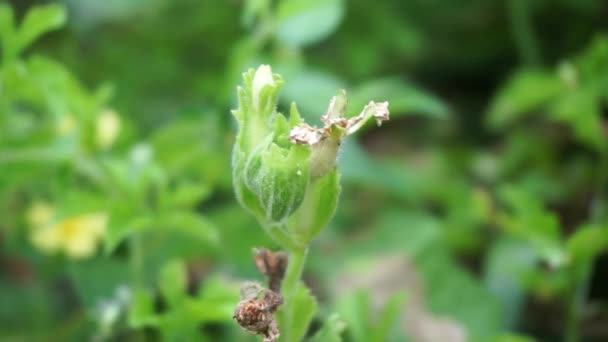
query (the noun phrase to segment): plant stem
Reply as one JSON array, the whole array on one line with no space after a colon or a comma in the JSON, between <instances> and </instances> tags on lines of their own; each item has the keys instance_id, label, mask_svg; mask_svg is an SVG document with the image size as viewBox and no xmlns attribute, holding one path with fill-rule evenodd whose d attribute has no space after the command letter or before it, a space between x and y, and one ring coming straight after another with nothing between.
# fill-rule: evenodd
<instances>
[{"instance_id":1,"label":"plant stem","mask_svg":"<svg viewBox=\"0 0 608 342\"><path fill-rule=\"evenodd\" d=\"M286 232L286 228L278 224L270 224L266 223L262 220L259 221L261 225L269 236L284 249L290 251L299 250L305 248L299 244Z\"/></svg>"},{"instance_id":2,"label":"plant stem","mask_svg":"<svg viewBox=\"0 0 608 342\"><path fill-rule=\"evenodd\" d=\"M284 298L283 316L284 318L283 322L287 322L290 327L294 319L293 315L294 311L293 303L293 299L299 285L306 259L308 248L304 248L291 250L289 253L288 265L281 289L281 292ZM284 336L284 341L290 341L291 328L287 329L283 330Z\"/></svg>"},{"instance_id":3,"label":"plant stem","mask_svg":"<svg viewBox=\"0 0 608 342\"><path fill-rule=\"evenodd\" d=\"M540 65L541 59L538 44L531 22L530 5L527 0L509 0L508 5L510 16L512 34L521 60L525 65L530 66Z\"/></svg>"},{"instance_id":4,"label":"plant stem","mask_svg":"<svg viewBox=\"0 0 608 342\"><path fill-rule=\"evenodd\" d=\"M564 342L577 342L580 340L579 327L581 313L589 288L589 282L593 267L593 261L591 260L586 262L577 269L573 270L573 278L575 283L575 287L572 291L568 305L567 312L566 332Z\"/></svg>"}]
</instances>

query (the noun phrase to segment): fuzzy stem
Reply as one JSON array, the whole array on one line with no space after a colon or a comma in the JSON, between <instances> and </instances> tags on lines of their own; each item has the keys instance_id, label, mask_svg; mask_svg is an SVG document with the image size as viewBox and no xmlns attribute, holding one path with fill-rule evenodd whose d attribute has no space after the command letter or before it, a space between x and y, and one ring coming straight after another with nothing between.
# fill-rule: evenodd
<instances>
[{"instance_id":1,"label":"fuzzy stem","mask_svg":"<svg viewBox=\"0 0 608 342\"><path fill-rule=\"evenodd\" d=\"M289 252L288 264L286 274L282 285L281 292L284 298L285 302L283 309L284 321L290 326L295 318L293 315L294 309L293 304L293 299L299 285L305 263L308 250L308 246L304 248L296 249ZM284 330L284 341L290 342L292 337L290 335L292 330L288 328L289 329Z\"/></svg>"},{"instance_id":2,"label":"fuzzy stem","mask_svg":"<svg viewBox=\"0 0 608 342\"><path fill-rule=\"evenodd\" d=\"M296 241L294 239L286 230L285 226L278 224L271 224L267 223L262 220L259 220L260 224L268 235L278 244L284 249L288 251L299 250L305 248Z\"/></svg>"}]
</instances>

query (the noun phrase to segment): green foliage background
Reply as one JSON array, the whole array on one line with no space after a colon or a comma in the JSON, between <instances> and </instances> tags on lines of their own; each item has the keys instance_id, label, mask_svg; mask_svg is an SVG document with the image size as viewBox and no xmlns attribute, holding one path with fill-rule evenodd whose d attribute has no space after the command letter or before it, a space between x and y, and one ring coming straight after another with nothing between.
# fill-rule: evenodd
<instances>
[{"instance_id":1,"label":"green foliage background","mask_svg":"<svg viewBox=\"0 0 608 342\"><path fill-rule=\"evenodd\" d=\"M391 119L380 129L371 128L343 145L339 160L343 191L335 219L313 243L304 277L320 304L308 332L318 341L332 341L339 334L346 341L431 341L420 326L454 341L599 341L608 339L607 249L608 245L608 3L600 0L432 0L385 1L341 0L127 1L109 0L0 1L0 341L152 340L187 341L254 341L231 320L241 280L260 279L251 260L251 247L275 247L252 218L236 204L231 183L230 153L236 131L229 110L236 105L235 88L246 69L267 63L286 80L279 99L281 112L294 100L308 123L317 123L338 88L347 88L352 112L371 100L390 101ZM31 245L27 213L32 204L43 200L55 206L57 220L100 210L110 217L101 249L86 260L74 260L60 253L47 254ZM122 123L119 137L108 149L94 141L100 113L115 109ZM57 132L66 119L73 120L69 135Z\"/></svg>"}]
</instances>

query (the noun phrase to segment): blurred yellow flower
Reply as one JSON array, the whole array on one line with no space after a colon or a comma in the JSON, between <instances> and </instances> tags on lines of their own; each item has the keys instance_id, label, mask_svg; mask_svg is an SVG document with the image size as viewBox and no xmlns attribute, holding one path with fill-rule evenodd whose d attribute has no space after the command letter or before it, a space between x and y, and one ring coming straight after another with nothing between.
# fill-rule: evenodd
<instances>
[{"instance_id":1,"label":"blurred yellow flower","mask_svg":"<svg viewBox=\"0 0 608 342\"><path fill-rule=\"evenodd\" d=\"M119 115L113 110L107 109L101 112L98 116L96 122L96 143L99 148L104 149L108 149L114 143L118 136L121 128L121 123Z\"/></svg>"},{"instance_id":2,"label":"blurred yellow flower","mask_svg":"<svg viewBox=\"0 0 608 342\"><path fill-rule=\"evenodd\" d=\"M36 202L26 211L26 219L29 225L33 227L39 227L48 224L52 219L54 215L54 208L46 202Z\"/></svg>"},{"instance_id":3,"label":"blurred yellow flower","mask_svg":"<svg viewBox=\"0 0 608 342\"><path fill-rule=\"evenodd\" d=\"M28 211L27 218L31 226L30 235L30 240L32 244L41 250L48 253L63 252L69 257L75 259L82 259L92 256L96 251L98 243L105 235L108 218L105 213L93 213L81 215L64 219L56 223L52 221L54 213L53 208L45 204L38 203L33 205L31 209Z\"/></svg>"}]
</instances>

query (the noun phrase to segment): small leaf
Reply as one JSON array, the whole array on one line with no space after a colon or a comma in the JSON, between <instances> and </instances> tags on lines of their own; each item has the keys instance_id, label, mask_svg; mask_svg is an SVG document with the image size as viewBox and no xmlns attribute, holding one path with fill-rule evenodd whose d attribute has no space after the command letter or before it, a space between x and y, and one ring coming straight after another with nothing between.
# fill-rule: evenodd
<instances>
[{"instance_id":1,"label":"small leaf","mask_svg":"<svg viewBox=\"0 0 608 342\"><path fill-rule=\"evenodd\" d=\"M315 297L311 294L309 289L301 282L291 300L292 301L286 308L292 309L292 312L284 312L283 318L287 318L281 321L281 325L289 325L288 329L282 332L285 336L285 340L294 342L301 341L304 337L313 318L318 306Z\"/></svg>"},{"instance_id":2,"label":"small leaf","mask_svg":"<svg viewBox=\"0 0 608 342\"><path fill-rule=\"evenodd\" d=\"M321 328L313 337L308 340L310 342L342 342L341 334L344 330L346 328L346 324L339 318L339 315L334 313L328 317Z\"/></svg>"},{"instance_id":3,"label":"small leaf","mask_svg":"<svg viewBox=\"0 0 608 342\"><path fill-rule=\"evenodd\" d=\"M160 321L160 317L154 311L154 299L152 294L142 289L135 289L133 293L133 297L129 312L129 326L133 328L140 328L148 326L157 326Z\"/></svg>"},{"instance_id":4,"label":"small leaf","mask_svg":"<svg viewBox=\"0 0 608 342\"><path fill-rule=\"evenodd\" d=\"M370 295L368 291L364 290L358 290L341 297L338 302L338 309L341 316L348 325L348 332L354 341L368 341L370 337L371 331L370 327L371 325Z\"/></svg>"},{"instance_id":5,"label":"small leaf","mask_svg":"<svg viewBox=\"0 0 608 342\"><path fill-rule=\"evenodd\" d=\"M24 49L39 37L49 31L59 28L64 25L67 15L65 8L63 6L56 4L50 4L43 6L38 6L31 9L26 15L21 25L19 32L19 44L20 49Z\"/></svg>"},{"instance_id":6,"label":"small leaf","mask_svg":"<svg viewBox=\"0 0 608 342\"><path fill-rule=\"evenodd\" d=\"M343 16L344 8L343 0L286 0L281 2L277 11L278 28L275 30L278 39L285 44L298 47L308 45L322 40L334 32L340 23Z\"/></svg>"},{"instance_id":7,"label":"small leaf","mask_svg":"<svg viewBox=\"0 0 608 342\"><path fill-rule=\"evenodd\" d=\"M555 99L560 93L564 89L564 85L556 74L537 70L529 70L517 72L497 94L492 101L489 111L488 116L489 125L495 129L500 129L527 114L538 109L549 101Z\"/></svg>"},{"instance_id":8,"label":"small leaf","mask_svg":"<svg viewBox=\"0 0 608 342\"><path fill-rule=\"evenodd\" d=\"M160 198L164 203L162 205L172 209L188 209L194 207L198 203L206 199L212 192L211 187L205 184L187 182L178 184L175 190L171 193L167 194L166 198Z\"/></svg>"},{"instance_id":9,"label":"small leaf","mask_svg":"<svg viewBox=\"0 0 608 342\"><path fill-rule=\"evenodd\" d=\"M375 325L372 331L372 335L369 341L381 342L390 340L390 334L391 330L397 321L402 310L406 297L404 292L399 292L394 294L390 297L376 320Z\"/></svg>"},{"instance_id":10,"label":"small leaf","mask_svg":"<svg viewBox=\"0 0 608 342\"><path fill-rule=\"evenodd\" d=\"M584 261L588 261L604 251L608 248L608 228L604 226L589 224L578 228L573 235L569 237L566 243L567 249L574 263L580 263Z\"/></svg>"},{"instance_id":11,"label":"small leaf","mask_svg":"<svg viewBox=\"0 0 608 342\"><path fill-rule=\"evenodd\" d=\"M602 120L601 107L601 98L591 89L586 89L582 88L569 92L555 101L549 109L550 118L563 122L570 126L575 137L582 142L587 144L592 147L602 148L606 145Z\"/></svg>"},{"instance_id":12,"label":"small leaf","mask_svg":"<svg viewBox=\"0 0 608 342\"><path fill-rule=\"evenodd\" d=\"M181 260L172 260L174 261L169 261L164 265L160 271L160 281L159 279L160 290L165 300L166 300L170 307L175 308L179 306L182 303L186 293L187 281L187 273L186 266Z\"/></svg>"}]
</instances>

